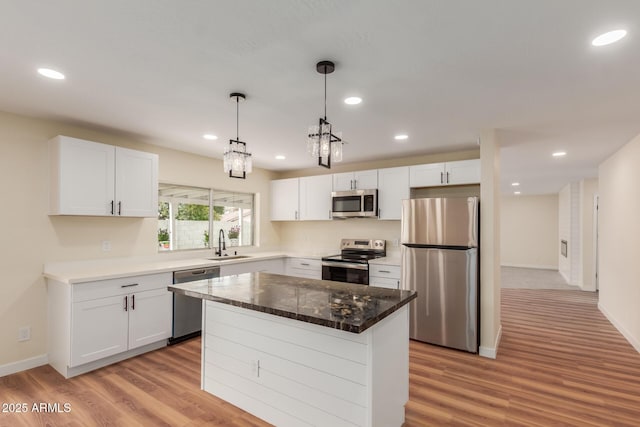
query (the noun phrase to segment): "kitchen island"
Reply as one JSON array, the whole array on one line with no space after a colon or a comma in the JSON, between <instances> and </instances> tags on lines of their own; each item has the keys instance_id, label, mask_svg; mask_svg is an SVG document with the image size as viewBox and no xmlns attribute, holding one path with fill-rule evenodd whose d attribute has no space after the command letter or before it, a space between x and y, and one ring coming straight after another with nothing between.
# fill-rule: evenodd
<instances>
[{"instance_id":1,"label":"kitchen island","mask_svg":"<svg viewBox=\"0 0 640 427\"><path fill-rule=\"evenodd\" d=\"M401 426L404 421L404 406L408 400L408 348L409 344L408 303L417 296L414 292L287 276L260 272L236 275L169 286L170 291L203 299L202 389L278 426Z\"/></svg>"}]
</instances>

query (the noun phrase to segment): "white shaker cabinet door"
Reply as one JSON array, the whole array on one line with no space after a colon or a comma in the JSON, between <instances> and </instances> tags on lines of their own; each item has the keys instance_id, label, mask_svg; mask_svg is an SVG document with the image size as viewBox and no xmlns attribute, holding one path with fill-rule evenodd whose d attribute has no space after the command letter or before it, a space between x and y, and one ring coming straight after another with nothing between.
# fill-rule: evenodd
<instances>
[{"instance_id":1,"label":"white shaker cabinet door","mask_svg":"<svg viewBox=\"0 0 640 427\"><path fill-rule=\"evenodd\" d=\"M354 189L354 172L347 172L345 173L337 173L332 175L333 179L333 191L348 191Z\"/></svg>"},{"instance_id":2,"label":"white shaker cabinet door","mask_svg":"<svg viewBox=\"0 0 640 427\"><path fill-rule=\"evenodd\" d=\"M354 172L354 181L355 189L365 189L363 190L378 189L378 169L373 170L369 170L359 171Z\"/></svg>"},{"instance_id":3,"label":"white shaker cabinet door","mask_svg":"<svg viewBox=\"0 0 640 427\"><path fill-rule=\"evenodd\" d=\"M450 162L446 163L446 171L447 183L452 185L471 184L479 184L481 178L480 159L472 159L474 160L469 160Z\"/></svg>"},{"instance_id":4,"label":"white shaker cabinet door","mask_svg":"<svg viewBox=\"0 0 640 427\"><path fill-rule=\"evenodd\" d=\"M49 142L51 175L50 182L50 214L57 215L91 215L100 216L111 215L115 196L114 176L115 172L115 155L113 146L62 136L58 136Z\"/></svg>"},{"instance_id":5,"label":"white shaker cabinet door","mask_svg":"<svg viewBox=\"0 0 640 427\"><path fill-rule=\"evenodd\" d=\"M410 187L426 187L446 185L445 163L433 163L429 164L410 166Z\"/></svg>"},{"instance_id":6,"label":"white shaker cabinet door","mask_svg":"<svg viewBox=\"0 0 640 427\"><path fill-rule=\"evenodd\" d=\"M77 366L126 351L128 342L128 303L126 295L115 296L73 303L71 319L71 354L70 367Z\"/></svg>"},{"instance_id":7,"label":"white shaker cabinet door","mask_svg":"<svg viewBox=\"0 0 640 427\"><path fill-rule=\"evenodd\" d=\"M115 151L116 161L115 185L116 191L116 215L132 217L157 217L158 203L158 155L150 153L116 147Z\"/></svg>"},{"instance_id":8,"label":"white shaker cabinet door","mask_svg":"<svg viewBox=\"0 0 640 427\"><path fill-rule=\"evenodd\" d=\"M272 180L270 188L271 190L271 221L280 221L297 220L299 217L299 178L289 178L291 179Z\"/></svg>"},{"instance_id":9,"label":"white shaker cabinet door","mask_svg":"<svg viewBox=\"0 0 640 427\"><path fill-rule=\"evenodd\" d=\"M410 191L409 184L409 167L398 167L394 168L378 169L378 197L379 219L384 220L401 220L402 200L409 198Z\"/></svg>"},{"instance_id":10,"label":"white shaker cabinet door","mask_svg":"<svg viewBox=\"0 0 640 427\"><path fill-rule=\"evenodd\" d=\"M318 176L303 177L299 178L299 197L300 211L299 220L331 220L331 205L332 175L320 175Z\"/></svg>"},{"instance_id":11,"label":"white shaker cabinet door","mask_svg":"<svg viewBox=\"0 0 640 427\"><path fill-rule=\"evenodd\" d=\"M165 289L154 290L134 293L129 295L129 331L128 348L131 349L156 342L170 337L172 330L172 293Z\"/></svg>"}]
</instances>

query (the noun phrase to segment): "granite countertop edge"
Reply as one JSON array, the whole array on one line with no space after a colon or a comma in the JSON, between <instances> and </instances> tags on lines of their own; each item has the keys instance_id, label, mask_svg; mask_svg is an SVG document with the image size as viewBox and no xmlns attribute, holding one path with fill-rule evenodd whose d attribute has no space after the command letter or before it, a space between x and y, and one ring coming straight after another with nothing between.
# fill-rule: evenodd
<instances>
[{"instance_id":1,"label":"granite countertop edge","mask_svg":"<svg viewBox=\"0 0 640 427\"><path fill-rule=\"evenodd\" d=\"M173 286L169 286L168 290L179 294L234 306L264 313L286 318L344 331L358 334L363 332L370 328L418 297L415 292L377 315L358 325L336 320L325 319L260 305L221 297L203 293L190 291L178 288Z\"/></svg>"}]
</instances>

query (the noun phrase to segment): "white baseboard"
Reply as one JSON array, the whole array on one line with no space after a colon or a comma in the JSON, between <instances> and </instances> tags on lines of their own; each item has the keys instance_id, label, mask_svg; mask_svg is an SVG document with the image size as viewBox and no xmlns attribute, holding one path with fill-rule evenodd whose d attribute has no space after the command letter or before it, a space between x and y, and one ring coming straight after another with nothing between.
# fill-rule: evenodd
<instances>
[{"instance_id":1,"label":"white baseboard","mask_svg":"<svg viewBox=\"0 0 640 427\"><path fill-rule=\"evenodd\" d=\"M546 265L535 265L519 264L503 263L502 262L501 267L510 267L521 268L538 269L549 270L553 270L557 271L558 270L558 266Z\"/></svg>"},{"instance_id":2,"label":"white baseboard","mask_svg":"<svg viewBox=\"0 0 640 427\"><path fill-rule=\"evenodd\" d=\"M0 377L9 375L44 365L48 364L48 356L45 354L41 355L3 365L0 365Z\"/></svg>"},{"instance_id":3,"label":"white baseboard","mask_svg":"<svg viewBox=\"0 0 640 427\"><path fill-rule=\"evenodd\" d=\"M623 327L621 323L617 321L605 307L599 302L598 304L598 308L615 328L619 331L636 350L640 353L640 340L632 335L625 327Z\"/></svg>"},{"instance_id":4,"label":"white baseboard","mask_svg":"<svg viewBox=\"0 0 640 427\"><path fill-rule=\"evenodd\" d=\"M493 347L487 347L479 346L479 355L487 358L496 359L499 345L501 339L502 331L502 325L500 325L496 339Z\"/></svg>"}]
</instances>

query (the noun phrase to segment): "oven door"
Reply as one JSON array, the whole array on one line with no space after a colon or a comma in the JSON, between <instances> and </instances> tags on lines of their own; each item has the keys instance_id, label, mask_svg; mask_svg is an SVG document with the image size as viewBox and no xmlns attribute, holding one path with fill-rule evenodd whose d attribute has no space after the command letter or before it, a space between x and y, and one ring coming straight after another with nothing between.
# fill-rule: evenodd
<instances>
[{"instance_id":1,"label":"oven door","mask_svg":"<svg viewBox=\"0 0 640 427\"><path fill-rule=\"evenodd\" d=\"M369 283L369 275L368 264L343 262L323 261L322 266L322 279L327 280L359 284L368 285Z\"/></svg>"}]
</instances>

